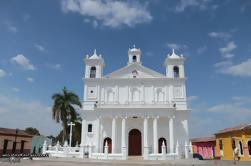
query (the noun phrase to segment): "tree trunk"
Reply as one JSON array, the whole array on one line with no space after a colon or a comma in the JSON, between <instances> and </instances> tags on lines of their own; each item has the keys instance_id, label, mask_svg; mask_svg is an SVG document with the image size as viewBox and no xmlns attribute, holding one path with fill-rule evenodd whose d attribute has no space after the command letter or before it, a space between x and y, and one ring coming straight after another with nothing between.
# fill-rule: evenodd
<instances>
[{"instance_id":1,"label":"tree trunk","mask_svg":"<svg viewBox=\"0 0 251 166\"><path fill-rule=\"evenodd\" d=\"M63 140L64 142L68 140L68 134L67 129L68 125L67 127L67 122L63 122Z\"/></svg>"}]
</instances>

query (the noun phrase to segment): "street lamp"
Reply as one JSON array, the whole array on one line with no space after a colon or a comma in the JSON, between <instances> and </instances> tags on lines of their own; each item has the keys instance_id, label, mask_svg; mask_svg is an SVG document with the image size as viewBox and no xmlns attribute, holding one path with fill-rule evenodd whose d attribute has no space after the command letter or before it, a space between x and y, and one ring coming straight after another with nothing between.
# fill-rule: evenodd
<instances>
[{"instance_id":1,"label":"street lamp","mask_svg":"<svg viewBox=\"0 0 251 166\"><path fill-rule=\"evenodd\" d=\"M15 154L16 150L16 146L17 142L16 143L17 137L17 136L19 129L16 129L15 132L15 139L13 143L12 154Z\"/></svg>"}]
</instances>

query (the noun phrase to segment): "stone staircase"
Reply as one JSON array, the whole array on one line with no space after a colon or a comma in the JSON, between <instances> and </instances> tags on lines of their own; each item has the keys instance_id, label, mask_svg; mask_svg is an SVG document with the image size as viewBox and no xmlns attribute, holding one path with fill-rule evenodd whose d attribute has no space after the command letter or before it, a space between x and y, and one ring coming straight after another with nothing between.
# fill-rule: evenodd
<instances>
[{"instance_id":1,"label":"stone staircase","mask_svg":"<svg viewBox=\"0 0 251 166\"><path fill-rule=\"evenodd\" d=\"M143 160L143 156L128 156L128 160Z\"/></svg>"}]
</instances>

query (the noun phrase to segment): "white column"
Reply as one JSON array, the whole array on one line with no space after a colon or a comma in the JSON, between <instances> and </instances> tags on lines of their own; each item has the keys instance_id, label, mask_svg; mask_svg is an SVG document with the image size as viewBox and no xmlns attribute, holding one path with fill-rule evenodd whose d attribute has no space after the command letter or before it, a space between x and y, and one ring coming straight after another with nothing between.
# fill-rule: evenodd
<instances>
[{"instance_id":1,"label":"white column","mask_svg":"<svg viewBox=\"0 0 251 166\"><path fill-rule=\"evenodd\" d=\"M145 102L145 90L143 82L141 85L141 101L140 99L141 103L143 103Z\"/></svg>"},{"instance_id":2,"label":"white column","mask_svg":"<svg viewBox=\"0 0 251 166\"><path fill-rule=\"evenodd\" d=\"M80 151L80 158L84 158L85 149L84 145L85 147L86 141L85 143L86 139L86 136L85 138L86 134L86 121L83 117L82 121L81 136Z\"/></svg>"},{"instance_id":3,"label":"white column","mask_svg":"<svg viewBox=\"0 0 251 166\"><path fill-rule=\"evenodd\" d=\"M97 143L96 152L99 153L100 151L100 116L97 120Z\"/></svg>"},{"instance_id":4,"label":"white column","mask_svg":"<svg viewBox=\"0 0 251 166\"><path fill-rule=\"evenodd\" d=\"M119 89L117 84L116 86L116 103L120 102L119 101Z\"/></svg>"},{"instance_id":5,"label":"white column","mask_svg":"<svg viewBox=\"0 0 251 166\"><path fill-rule=\"evenodd\" d=\"M85 140L86 142L85 138L86 134L86 121L83 117L82 122L81 135L81 142L80 146L84 146L86 144Z\"/></svg>"},{"instance_id":6,"label":"white column","mask_svg":"<svg viewBox=\"0 0 251 166\"><path fill-rule=\"evenodd\" d=\"M121 150L123 159L127 159L127 154L126 139L126 118L122 118L122 138L121 142L122 140L121 145Z\"/></svg>"},{"instance_id":7,"label":"white column","mask_svg":"<svg viewBox=\"0 0 251 166\"><path fill-rule=\"evenodd\" d=\"M152 100L154 104L155 101L155 95L154 86L152 86L152 98L153 96Z\"/></svg>"},{"instance_id":8,"label":"white column","mask_svg":"<svg viewBox=\"0 0 251 166\"><path fill-rule=\"evenodd\" d=\"M154 154L157 154L158 152L158 135L157 131L158 129L158 125L157 120L158 122L158 117L155 117L153 120L153 145L154 149L152 150L154 150Z\"/></svg>"},{"instance_id":9,"label":"white column","mask_svg":"<svg viewBox=\"0 0 251 166\"><path fill-rule=\"evenodd\" d=\"M149 152L148 139L148 117L145 117L144 120L144 159L148 159Z\"/></svg>"},{"instance_id":10,"label":"white column","mask_svg":"<svg viewBox=\"0 0 251 166\"><path fill-rule=\"evenodd\" d=\"M169 100L170 104L173 99L173 94L174 96L173 92L174 94L173 89L173 85L170 85L169 88Z\"/></svg>"},{"instance_id":11,"label":"white column","mask_svg":"<svg viewBox=\"0 0 251 166\"><path fill-rule=\"evenodd\" d=\"M113 117L112 122L112 153L115 153L116 151L116 146L117 148L116 143L116 117Z\"/></svg>"},{"instance_id":12,"label":"white column","mask_svg":"<svg viewBox=\"0 0 251 166\"><path fill-rule=\"evenodd\" d=\"M174 153L174 140L173 125L173 118L172 116L169 120L169 138L170 136L169 140L170 142L169 141L170 147L170 153Z\"/></svg>"},{"instance_id":13,"label":"white column","mask_svg":"<svg viewBox=\"0 0 251 166\"><path fill-rule=\"evenodd\" d=\"M126 97L128 104L129 102L129 86L127 84L126 90L127 88L127 94L126 92L127 95L127 99Z\"/></svg>"},{"instance_id":14,"label":"white column","mask_svg":"<svg viewBox=\"0 0 251 166\"><path fill-rule=\"evenodd\" d=\"M167 85L165 88L165 102L168 102L169 100L169 89Z\"/></svg>"}]
</instances>

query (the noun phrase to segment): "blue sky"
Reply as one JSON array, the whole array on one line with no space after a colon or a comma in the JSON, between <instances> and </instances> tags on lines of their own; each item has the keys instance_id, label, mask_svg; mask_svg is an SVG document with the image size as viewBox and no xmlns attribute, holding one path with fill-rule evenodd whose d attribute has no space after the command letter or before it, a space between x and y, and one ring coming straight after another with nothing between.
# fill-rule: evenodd
<instances>
[{"instance_id":1,"label":"blue sky","mask_svg":"<svg viewBox=\"0 0 251 166\"><path fill-rule=\"evenodd\" d=\"M82 77L84 73L83 57L87 54L92 54L95 47L98 54L102 54L106 63L105 74L127 65L127 49L134 44L143 51L142 64L164 74L165 70L163 63L166 56L174 47L178 54L183 54L187 59L185 69L187 80L187 93L190 107L192 111L189 120L191 137L204 136L212 134L220 129L243 123L250 122L251 110L251 40L250 36L251 22L251 4L249 0L236 1L232 0L218 1L209 0L145 1L130 1L100 0L96 1L84 0L55 0L33 1L1 0L0 5L0 127L23 128L30 126L36 127L44 134L55 134L60 130L60 125L51 120L50 108L52 104L51 95L59 91L65 86L77 93L83 99L83 86Z\"/></svg>"}]
</instances>

